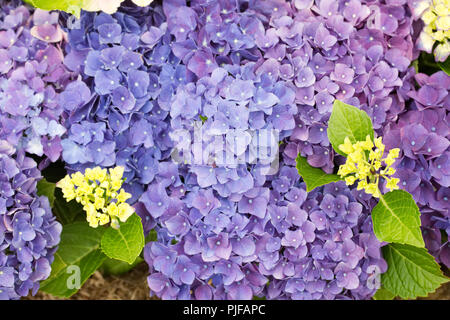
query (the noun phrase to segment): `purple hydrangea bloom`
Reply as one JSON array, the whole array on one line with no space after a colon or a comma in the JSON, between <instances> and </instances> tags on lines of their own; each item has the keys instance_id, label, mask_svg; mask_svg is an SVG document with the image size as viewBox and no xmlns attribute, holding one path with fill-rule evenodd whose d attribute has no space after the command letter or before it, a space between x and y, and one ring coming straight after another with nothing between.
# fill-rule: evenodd
<instances>
[{"instance_id":1,"label":"purple hydrangea bloom","mask_svg":"<svg viewBox=\"0 0 450 320\"><path fill-rule=\"evenodd\" d=\"M53 162L59 159L62 151L61 138L67 130L63 125L64 119L63 113L64 109L59 102L60 93L73 75L63 64L63 52L61 48L64 33L58 23L58 13L36 9L33 14L27 7L12 3L2 5L2 10L0 14L0 40L2 44L0 50L0 103L2 107L0 111L0 138L14 145L19 149L38 156L44 156Z\"/></svg>"},{"instance_id":2,"label":"purple hydrangea bloom","mask_svg":"<svg viewBox=\"0 0 450 320\"><path fill-rule=\"evenodd\" d=\"M374 269L384 272L387 264L382 260L380 250L381 243L377 241L371 230L369 211L357 202L352 193L343 183L330 184L326 194L334 199L331 218L324 213L321 208L329 206L322 187L312 192L305 198L295 197L305 187L298 176L287 194L271 200L273 209L268 208L263 217L259 218L248 213L239 213L235 204L233 211L229 213L229 202L224 199L219 200L220 205L208 215L204 216L193 205L193 200L185 201L183 212L190 212L189 219L191 226L188 232L180 237L176 235L177 243L166 237L164 228L158 230L158 242L148 244L145 249L145 257L151 268L156 268L151 273L149 280L160 275L173 279L173 283L180 291L185 284L181 277L190 270L185 279L189 284L192 298L204 297L199 292L216 293L216 298L227 299L235 299L239 297L249 299L254 295L265 295L271 299L278 298L287 299L311 298L336 299L349 297L358 298L368 298L377 290L368 288L368 280ZM161 297L171 299L182 298L178 290L173 290L172 297L164 296L157 290L151 288L151 292ZM162 221L170 221L181 214L172 215L167 207L164 213L158 218ZM265 286L268 280L281 289L275 293ZM268 184L284 176L268 177ZM255 268L262 278L255 283ZM261 192L255 192L251 199L248 192L246 203ZM293 281L304 286L292 287ZM224 220L219 217L230 215L234 215ZM280 172L286 172L289 167L284 167ZM162 249L170 254L158 253ZM179 195L173 195L173 200L178 199ZM281 221L286 227L277 226ZM172 266L180 264L176 271ZM197 193L200 191L196 188L192 192ZM185 266L193 262L190 268ZM298 202L290 202L293 198ZM317 287L317 281L322 284ZM221 227L216 229L219 223Z\"/></svg>"},{"instance_id":3,"label":"purple hydrangea bloom","mask_svg":"<svg viewBox=\"0 0 450 320\"><path fill-rule=\"evenodd\" d=\"M125 166L125 175L127 179L127 188L137 191L143 189L143 185L152 182L158 169L158 162L165 160L170 156L172 143L168 135L169 129L166 106L177 84L186 82L187 69L173 55L167 43L168 37L161 37L166 34L167 24L160 19L161 12L155 11L152 19L144 23L139 11L124 17L122 13L112 16L102 13L91 13L83 12L80 20L75 24L67 24L68 39L67 54L63 60L68 69L73 69L79 61L84 62L79 70L81 78L69 84L62 94L61 104L66 106L67 118L65 125L68 131L61 142L63 159L68 165L68 170L80 170L84 168L99 165L106 167L121 165ZM176 70L172 78L176 75L179 82L170 81L162 81L163 73L162 63L166 63L167 59L171 59ZM74 90L81 90L82 94L68 104L65 100L71 98ZM133 192L134 202L142 194ZM151 41L149 32L156 36Z\"/></svg>"},{"instance_id":4,"label":"purple hydrangea bloom","mask_svg":"<svg viewBox=\"0 0 450 320\"><path fill-rule=\"evenodd\" d=\"M18 299L31 293L35 295L39 288L39 281L44 280L50 275L51 267L60 237L62 227L55 219L51 211L48 199L43 196L39 197L36 193L36 182L42 178L35 162L24 154L23 149L17 152L11 144L5 140L0 140L0 179L1 183L0 198L0 299Z\"/></svg>"}]
</instances>

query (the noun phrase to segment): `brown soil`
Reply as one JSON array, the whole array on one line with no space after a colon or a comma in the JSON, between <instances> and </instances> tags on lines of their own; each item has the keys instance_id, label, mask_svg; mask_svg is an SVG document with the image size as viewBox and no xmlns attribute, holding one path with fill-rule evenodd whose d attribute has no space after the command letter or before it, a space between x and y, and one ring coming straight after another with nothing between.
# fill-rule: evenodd
<instances>
[{"instance_id":1,"label":"brown soil","mask_svg":"<svg viewBox=\"0 0 450 320\"><path fill-rule=\"evenodd\" d=\"M149 296L149 289L147 283L148 267L145 263L141 263L128 273L118 276L103 276L98 270L91 276L77 293L73 295L70 299L75 300L152 300ZM33 297L30 296L25 299L40 300L62 300L62 299L43 292L39 292Z\"/></svg>"},{"instance_id":2,"label":"brown soil","mask_svg":"<svg viewBox=\"0 0 450 320\"><path fill-rule=\"evenodd\" d=\"M155 298L149 298L149 289L147 284L148 268L146 264L142 263L126 274L119 276L104 276L97 270L90 279L89 278L79 291L69 299L78 300L150 300ZM432 300L450 300L450 283L446 283L427 297L419 299ZM35 297L28 297L25 299L42 300L59 300L61 299L39 291Z\"/></svg>"},{"instance_id":3,"label":"brown soil","mask_svg":"<svg viewBox=\"0 0 450 320\"><path fill-rule=\"evenodd\" d=\"M431 293L428 297L424 298L419 298L419 300L450 300L450 282L448 282L444 284L433 293ZM444 274L448 277L450 277L450 270L447 268L444 269Z\"/></svg>"},{"instance_id":4,"label":"brown soil","mask_svg":"<svg viewBox=\"0 0 450 320\"><path fill-rule=\"evenodd\" d=\"M419 298L419 300L450 300L450 283L446 283L436 290L436 292L430 294L428 297L424 298Z\"/></svg>"}]
</instances>

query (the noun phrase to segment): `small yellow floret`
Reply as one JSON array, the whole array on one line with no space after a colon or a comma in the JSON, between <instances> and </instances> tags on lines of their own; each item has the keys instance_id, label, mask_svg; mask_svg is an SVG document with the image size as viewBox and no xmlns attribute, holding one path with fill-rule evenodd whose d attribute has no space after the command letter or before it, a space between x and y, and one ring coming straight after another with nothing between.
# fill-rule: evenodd
<instances>
[{"instance_id":1,"label":"small yellow floret","mask_svg":"<svg viewBox=\"0 0 450 320\"><path fill-rule=\"evenodd\" d=\"M118 217L120 220L120 221L124 222L134 213L134 209L127 203L120 203L118 207Z\"/></svg>"},{"instance_id":2,"label":"small yellow floret","mask_svg":"<svg viewBox=\"0 0 450 320\"><path fill-rule=\"evenodd\" d=\"M344 140L344 144L339 145L339 149L345 153L348 154L352 153L354 151L353 146L349 138L347 136Z\"/></svg>"},{"instance_id":3,"label":"small yellow floret","mask_svg":"<svg viewBox=\"0 0 450 320\"><path fill-rule=\"evenodd\" d=\"M81 186L82 185L86 182L85 179L84 175L80 172L76 172L71 176L72 182L73 184L77 186Z\"/></svg>"},{"instance_id":4,"label":"small yellow floret","mask_svg":"<svg viewBox=\"0 0 450 320\"><path fill-rule=\"evenodd\" d=\"M94 205L97 210L101 210L104 206L105 204L105 200L104 198L96 197L94 203Z\"/></svg>"},{"instance_id":5,"label":"small yellow floret","mask_svg":"<svg viewBox=\"0 0 450 320\"><path fill-rule=\"evenodd\" d=\"M131 194L126 192L122 189L121 188L119 195L118 193L117 200L120 202L124 202L130 198L131 198L132 195Z\"/></svg>"},{"instance_id":6,"label":"small yellow floret","mask_svg":"<svg viewBox=\"0 0 450 320\"><path fill-rule=\"evenodd\" d=\"M398 185L399 181L399 179L397 178L390 178L392 179L386 178L387 182L386 186L388 189L393 190L399 189Z\"/></svg>"},{"instance_id":7,"label":"small yellow floret","mask_svg":"<svg viewBox=\"0 0 450 320\"><path fill-rule=\"evenodd\" d=\"M379 149L382 152L384 152L385 147L383 143L382 142L382 137L377 137L379 138L375 138L374 141L375 147Z\"/></svg>"},{"instance_id":8,"label":"small yellow floret","mask_svg":"<svg viewBox=\"0 0 450 320\"><path fill-rule=\"evenodd\" d=\"M370 183L365 187L365 191L369 194L371 194L375 197L379 197L379 192L378 185L375 183Z\"/></svg>"},{"instance_id":9,"label":"small yellow floret","mask_svg":"<svg viewBox=\"0 0 450 320\"><path fill-rule=\"evenodd\" d=\"M364 150L371 150L374 146L374 145L370 137L370 135L368 135L367 134L366 139L364 142L360 142L361 145Z\"/></svg>"},{"instance_id":10,"label":"small yellow floret","mask_svg":"<svg viewBox=\"0 0 450 320\"><path fill-rule=\"evenodd\" d=\"M99 223L100 225L104 225L110 222L110 217L106 214L101 214L99 218Z\"/></svg>"},{"instance_id":11,"label":"small yellow floret","mask_svg":"<svg viewBox=\"0 0 450 320\"><path fill-rule=\"evenodd\" d=\"M380 174L383 175L390 176L394 174L395 174L396 170L394 168L390 167L386 170L386 169L380 171Z\"/></svg>"},{"instance_id":12,"label":"small yellow floret","mask_svg":"<svg viewBox=\"0 0 450 320\"><path fill-rule=\"evenodd\" d=\"M124 167L120 166L117 167L109 169L111 180L112 181L121 181L123 176L124 171Z\"/></svg>"},{"instance_id":13,"label":"small yellow floret","mask_svg":"<svg viewBox=\"0 0 450 320\"><path fill-rule=\"evenodd\" d=\"M435 22L436 16L431 9L429 9L425 11L421 18L422 18L423 22L428 25L429 24L431 24L434 20Z\"/></svg>"},{"instance_id":14,"label":"small yellow floret","mask_svg":"<svg viewBox=\"0 0 450 320\"><path fill-rule=\"evenodd\" d=\"M357 190L361 190L367 187L367 182L365 180L361 180L358 182L357 189Z\"/></svg>"},{"instance_id":15,"label":"small yellow floret","mask_svg":"<svg viewBox=\"0 0 450 320\"><path fill-rule=\"evenodd\" d=\"M116 181L111 181L111 190L116 191L118 191L121 187L123 182L121 181L123 180L114 180Z\"/></svg>"},{"instance_id":16,"label":"small yellow floret","mask_svg":"<svg viewBox=\"0 0 450 320\"><path fill-rule=\"evenodd\" d=\"M116 203L110 203L107 209L108 214L111 216L117 216L118 214L118 209Z\"/></svg>"},{"instance_id":17,"label":"small yellow floret","mask_svg":"<svg viewBox=\"0 0 450 320\"><path fill-rule=\"evenodd\" d=\"M354 184L355 180L356 182L356 177L354 176L347 176L346 178L345 176L345 181L347 185L350 185Z\"/></svg>"}]
</instances>

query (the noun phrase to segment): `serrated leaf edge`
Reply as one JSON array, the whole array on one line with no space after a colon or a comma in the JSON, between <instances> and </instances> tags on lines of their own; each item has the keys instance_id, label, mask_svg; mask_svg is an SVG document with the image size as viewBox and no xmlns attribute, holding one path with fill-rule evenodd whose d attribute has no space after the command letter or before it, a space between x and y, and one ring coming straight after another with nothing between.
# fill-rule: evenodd
<instances>
[{"instance_id":1,"label":"serrated leaf edge","mask_svg":"<svg viewBox=\"0 0 450 320\"><path fill-rule=\"evenodd\" d=\"M405 224L398 216L388 205L382 194L379 199L384 208L386 208L399 223L413 236L415 240L417 240L423 245L419 246L418 245L408 242L404 242L396 241L391 243L398 243L411 245L420 248L424 248L425 246L422 235L418 239L416 236L412 231L409 226L405 225ZM380 241L386 241L385 239L381 239L380 235L375 232L375 223L372 221L374 228L373 229L375 234ZM411 200L415 203L412 197L412 195L405 191L403 191L404 194L410 197ZM418 227L420 232L420 225L421 227L420 218L419 218L419 219L419 223ZM420 212L417 207L417 211L419 212L419 216L420 217ZM397 191L398 190L394 190L393 192ZM372 216L372 220L373 220L373 214ZM398 200L393 200L396 201Z\"/></svg>"},{"instance_id":2,"label":"serrated leaf edge","mask_svg":"<svg viewBox=\"0 0 450 320\"><path fill-rule=\"evenodd\" d=\"M387 246L387 248L394 250L402 257L406 260L417 266L417 267L436 278L440 278L445 281L436 286L433 291L429 291L424 295L419 294L415 296L411 295L405 296L399 293L395 293L391 288L386 288L394 294L404 299L407 299L419 297L426 297L430 294L435 292L439 287L441 285L446 282L450 281L450 278L446 277L441 272L441 275L436 275L429 272L428 270L421 268L421 266L414 261L410 260L391 245ZM393 270L399 280L402 278L398 276L401 274L397 269L395 264L387 266L394 269ZM433 259L429 259L437 267L439 271L441 266ZM403 282L404 281L399 281L405 290L408 291ZM416 282L417 286L418 286L424 291L428 291L420 285ZM425 248L421 248L415 247L419 250L424 250L428 254L427 250ZM414 278L411 273L409 269L405 267L410 276Z\"/></svg>"},{"instance_id":3,"label":"serrated leaf edge","mask_svg":"<svg viewBox=\"0 0 450 320\"><path fill-rule=\"evenodd\" d=\"M122 260L115 257L110 256L105 250L103 247L103 243L104 235L107 233L105 232L102 237L100 242L101 246L101 251L108 257L112 259L114 259L126 262L130 264L131 265L136 259L136 257L133 258L135 259L130 260L130 256L129 254L128 254L129 258L129 259L125 260ZM127 240L120 231L120 229L117 230L123 240L123 242L125 242L127 249L127 253L128 253L132 252L128 244ZM142 247L141 245L141 251L142 253L142 249L145 245L145 236L142 242L141 240ZM139 223L143 224L142 223L142 219L135 213L136 215L139 219Z\"/></svg>"}]
</instances>

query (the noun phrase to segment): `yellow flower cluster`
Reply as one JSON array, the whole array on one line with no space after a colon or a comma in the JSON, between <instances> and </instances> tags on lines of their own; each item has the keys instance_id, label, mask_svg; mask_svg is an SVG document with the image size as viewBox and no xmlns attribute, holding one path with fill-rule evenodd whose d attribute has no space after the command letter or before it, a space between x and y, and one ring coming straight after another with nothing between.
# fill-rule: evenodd
<instances>
[{"instance_id":1,"label":"yellow flower cluster","mask_svg":"<svg viewBox=\"0 0 450 320\"><path fill-rule=\"evenodd\" d=\"M125 201L132 196L121 188L124 180L123 177L124 167L119 166L114 168L110 168L109 172L105 169L98 167L86 169L84 175L80 172L76 172L71 175L67 175L55 185L62 189L64 198L68 201L75 200L82 205L87 214L87 220L90 226L95 228L99 225L104 225L110 222L112 227L117 229L119 226L119 220L124 222L134 213L134 209Z\"/></svg>"},{"instance_id":2,"label":"yellow flower cluster","mask_svg":"<svg viewBox=\"0 0 450 320\"><path fill-rule=\"evenodd\" d=\"M375 197L380 197L379 184L380 177L383 177L387 182L386 187L391 190L398 189L399 178L390 178L396 171L391 166L399 155L400 150L396 148L390 150L387 156L383 160L383 155L385 150L385 146L382 142L382 137L376 138L373 143L369 135L367 135L366 140L357 142L352 144L349 138L345 137L344 144L339 145L339 149L347 154L347 162L339 167L338 174L345 179L347 185L351 185L358 181L357 190L364 189L366 193L371 194Z\"/></svg>"},{"instance_id":3,"label":"yellow flower cluster","mask_svg":"<svg viewBox=\"0 0 450 320\"><path fill-rule=\"evenodd\" d=\"M442 62L446 60L450 53L450 0L424 0L419 3L416 8L417 13L421 14L421 18L424 23L424 27L419 37L419 43L418 41L419 48L429 53L432 52L434 43L438 41L439 43L434 50L435 59Z\"/></svg>"}]
</instances>

